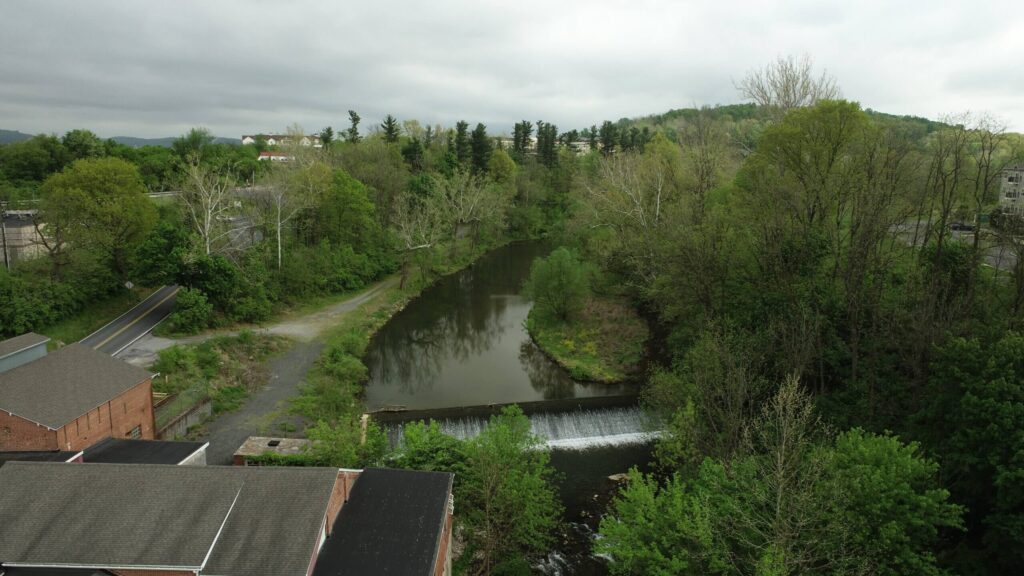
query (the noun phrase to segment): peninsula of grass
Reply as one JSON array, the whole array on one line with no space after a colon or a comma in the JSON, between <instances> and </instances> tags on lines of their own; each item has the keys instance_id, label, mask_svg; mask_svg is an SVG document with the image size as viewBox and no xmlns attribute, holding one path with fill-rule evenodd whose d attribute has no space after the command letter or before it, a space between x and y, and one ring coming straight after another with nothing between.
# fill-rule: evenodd
<instances>
[{"instance_id":1,"label":"peninsula of grass","mask_svg":"<svg viewBox=\"0 0 1024 576\"><path fill-rule=\"evenodd\" d=\"M577 380L607 383L623 382L638 371L649 334L646 324L627 303L610 297L592 296L587 298L580 310L568 320L562 320L552 315L543 313L535 306L528 315L526 327L532 339L547 355L564 368Z\"/></svg>"}]
</instances>

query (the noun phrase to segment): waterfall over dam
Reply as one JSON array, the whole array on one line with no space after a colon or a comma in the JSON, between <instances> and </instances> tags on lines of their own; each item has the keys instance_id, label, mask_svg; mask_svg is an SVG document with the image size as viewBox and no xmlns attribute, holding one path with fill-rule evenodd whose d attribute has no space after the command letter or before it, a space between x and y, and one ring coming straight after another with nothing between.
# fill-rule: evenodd
<instances>
[{"instance_id":1,"label":"waterfall over dam","mask_svg":"<svg viewBox=\"0 0 1024 576\"><path fill-rule=\"evenodd\" d=\"M539 412L528 415L533 433L545 440L550 448L579 449L602 446L610 446L647 443L661 435L657 421L637 405L617 407L582 409L554 412ZM442 432L459 439L467 439L478 435L486 426L489 419L486 415L430 418L437 423ZM381 422L392 446L401 446L403 422Z\"/></svg>"}]
</instances>

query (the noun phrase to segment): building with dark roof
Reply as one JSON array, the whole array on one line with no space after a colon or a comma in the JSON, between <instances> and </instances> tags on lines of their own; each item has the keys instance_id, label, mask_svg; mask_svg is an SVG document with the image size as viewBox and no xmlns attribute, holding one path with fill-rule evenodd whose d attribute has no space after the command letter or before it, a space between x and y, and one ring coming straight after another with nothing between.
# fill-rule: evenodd
<instances>
[{"instance_id":1,"label":"building with dark roof","mask_svg":"<svg viewBox=\"0 0 1024 576\"><path fill-rule=\"evenodd\" d=\"M0 373L0 451L39 451L56 450L79 451L107 437L146 439L154 438L151 373L80 344L72 344L35 360Z\"/></svg>"},{"instance_id":2,"label":"building with dark roof","mask_svg":"<svg viewBox=\"0 0 1024 576\"><path fill-rule=\"evenodd\" d=\"M84 450L82 461L88 463L145 464L198 465L206 465L206 452L209 442L139 440L112 438L107 438Z\"/></svg>"},{"instance_id":3,"label":"building with dark roof","mask_svg":"<svg viewBox=\"0 0 1024 576\"><path fill-rule=\"evenodd\" d=\"M0 342L0 374L16 367L39 359L46 355L46 346L51 338L30 332L25 334Z\"/></svg>"},{"instance_id":4,"label":"building with dark roof","mask_svg":"<svg viewBox=\"0 0 1024 576\"><path fill-rule=\"evenodd\" d=\"M83 451L74 452L72 451L18 451L16 452L0 452L0 467L9 462L19 461L40 462L82 462L83 456ZM0 576L6 576L1 573Z\"/></svg>"},{"instance_id":5,"label":"building with dark roof","mask_svg":"<svg viewBox=\"0 0 1024 576\"><path fill-rule=\"evenodd\" d=\"M164 576L195 575L242 576L268 574L283 576L308 576L312 571L322 544L329 539L349 489L345 472L330 468L199 466L179 466L144 464L64 464L11 461L0 469L0 517L4 521L0 536L0 570L54 567L65 569L105 570L123 576L149 573Z\"/></svg>"},{"instance_id":6,"label":"building with dark roof","mask_svg":"<svg viewBox=\"0 0 1024 576\"><path fill-rule=\"evenodd\" d=\"M313 576L448 576L451 572L451 540L453 507L452 490L454 475L449 473L369 468L362 471L355 483L347 501L336 518L334 533L323 546Z\"/></svg>"}]
</instances>

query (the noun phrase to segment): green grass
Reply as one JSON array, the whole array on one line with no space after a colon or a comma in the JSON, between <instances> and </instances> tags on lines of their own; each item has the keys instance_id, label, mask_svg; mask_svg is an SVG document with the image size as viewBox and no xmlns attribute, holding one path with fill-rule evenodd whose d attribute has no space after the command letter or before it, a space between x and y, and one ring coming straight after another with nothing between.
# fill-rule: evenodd
<instances>
[{"instance_id":1,"label":"green grass","mask_svg":"<svg viewBox=\"0 0 1024 576\"><path fill-rule=\"evenodd\" d=\"M61 342L67 344L77 342L116 318L140 302L152 293L154 289L141 289L132 294L123 292L104 300L89 304L86 308L77 314L40 331L51 338L54 343Z\"/></svg>"},{"instance_id":2,"label":"green grass","mask_svg":"<svg viewBox=\"0 0 1024 576\"><path fill-rule=\"evenodd\" d=\"M528 332L539 347L555 361L566 369L574 379L609 383L624 381L638 369L644 353L644 345L649 335L647 326L631 307L622 301L609 298L591 297L581 312L569 322L546 317L532 308L526 323Z\"/></svg>"}]
</instances>

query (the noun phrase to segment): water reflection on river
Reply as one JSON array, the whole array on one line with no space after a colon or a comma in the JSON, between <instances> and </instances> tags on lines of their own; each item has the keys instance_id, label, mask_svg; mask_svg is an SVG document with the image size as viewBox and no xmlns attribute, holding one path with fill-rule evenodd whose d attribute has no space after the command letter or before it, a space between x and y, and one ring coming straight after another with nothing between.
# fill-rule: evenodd
<instances>
[{"instance_id":1,"label":"water reflection on river","mask_svg":"<svg viewBox=\"0 0 1024 576\"><path fill-rule=\"evenodd\" d=\"M372 410L387 406L402 406L412 409L423 409L627 394L631 388L626 386L575 382L532 343L523 326L531 304L518 295L534 257L546 254L549 248L537 242L523 242L500 248L480 259L473 267L443 279L388 322L371 343L365 359L370 371L370 381L366 389L366 405Z\"/></svg>"}]
</instances>

